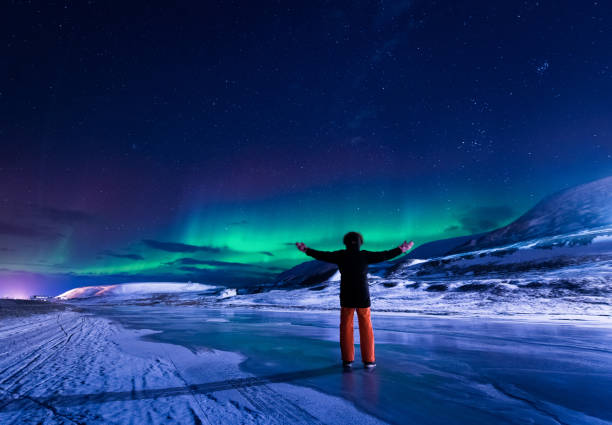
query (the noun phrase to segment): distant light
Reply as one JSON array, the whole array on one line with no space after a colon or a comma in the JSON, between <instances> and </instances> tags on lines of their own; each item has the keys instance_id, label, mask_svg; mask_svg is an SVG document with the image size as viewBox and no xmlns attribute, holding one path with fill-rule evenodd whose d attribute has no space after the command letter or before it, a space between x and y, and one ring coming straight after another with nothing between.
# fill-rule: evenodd
<instances>
[{"instance_id":1,"label":"distant light","mask_svg":"<svg viewBox=\"0 0 612 425\"><path fill-rule=\"evenodd\" d=\"M5 299L18 299L27 300L30 298L27 294L21 293L9 293L11 294L6 294L2 297Z\"/></svg>"}]
</instances>

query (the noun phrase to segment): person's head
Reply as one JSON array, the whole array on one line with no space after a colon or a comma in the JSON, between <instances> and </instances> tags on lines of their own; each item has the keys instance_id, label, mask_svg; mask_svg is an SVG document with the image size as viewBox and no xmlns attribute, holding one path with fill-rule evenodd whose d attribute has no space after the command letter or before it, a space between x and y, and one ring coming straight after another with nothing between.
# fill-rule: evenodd
<instances>
[{"instance_id":1,"label":"person's head","mask_svg":"<svg viewBox=\"0 0 612 425\"><path fill-rule=\"evenodd\" d=\"M347 249L356 249L358 250L363 243L363 238L361 234L357 232L352 231L347 233L346 233L343 238L343 242Z\"/></svg>"}]
</instances>

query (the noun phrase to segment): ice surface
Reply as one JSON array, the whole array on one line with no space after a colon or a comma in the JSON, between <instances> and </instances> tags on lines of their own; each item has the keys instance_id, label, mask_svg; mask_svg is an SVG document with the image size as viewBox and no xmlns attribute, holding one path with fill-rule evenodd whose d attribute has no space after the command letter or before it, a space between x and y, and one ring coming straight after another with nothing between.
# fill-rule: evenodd
<instances>
[{"instance_id":1,"label":"ice surface","mask_svg":"<svg viewBox=\"0 0 612 425\"><path fill-rule=\"evenodd\" d=\"M0 339L4 342L0 355L0 423L174 424L179 423L319 423L503 424L612 424L612 410L608 409L612 393L612 327L586 323L537 322L514 320L414 317L372 313L378 366L371 373L360 367L359 350L356 346L356 368L344 374L339 366L338 312L282 312L190 306L116 306L95 308L96 316L68 312L0 322ZM355 341L360 341L356 326Z\"/></svg>"},{"instance_id":2,"label":"ice surface","mask_svg":"<svg viewBox=\"0 0 612 425\"><path fill-rule=\"evenodd\" d=\"M17 319L2 319L0 323L0 424L61 424L72 423L93 425L122 424L227 424L341 423L346 420L354 423L377 424L381 421L357 409L350 401L308 388L290 385L298 377L330 372L329 368L295 376L258 377L239 367L247 358L237 351L226 351L201 346L196 350L190 350L181 345L147 341L140 338L153 336L158 332L146 329L128 330L103 318L74 312L61 312L57 314L43 314ZM170 323L181 323L181 313L163 317ZM201 316L188 326L206 327ZM158 313L148 309L142 317ZM156 322L158 318L150 316L148 321ZM208 326L219 326L215 321Z\"/></svg>"},{"instance_id":3,"label":"ice surface","mask_svg":"<svg viewBox=\"0 0 612 425\"><path fill-rule=\"evenodd\" d=\"M377 369L371 374L360 368L359 347L356 348L356 370L346 374L328 367L339 364L338 328L338 312L277 312L231 309L205 309L190 307L109 308L105 313L129 327L148 327L162 332L150 335L150 340L184 345L195 351L212 349L239 353L246 359L240 366L242 370L259 377L272 377L287 374L295 378L291 383L352 402L360 410L388 423L443 424L485 424L498 423L577 424L610 423L612 414L606 403L612 395L612 329L608 327L549 322L539 323L522 320L505 320L413 317L373 314L372 318L375 330ZM351 420L339 416L324 416L323 423L347 423ZM203 320L219 318L226 321L211 322ZM355 342L359 340L355 328Z\"/></svg>"}]
</instances>

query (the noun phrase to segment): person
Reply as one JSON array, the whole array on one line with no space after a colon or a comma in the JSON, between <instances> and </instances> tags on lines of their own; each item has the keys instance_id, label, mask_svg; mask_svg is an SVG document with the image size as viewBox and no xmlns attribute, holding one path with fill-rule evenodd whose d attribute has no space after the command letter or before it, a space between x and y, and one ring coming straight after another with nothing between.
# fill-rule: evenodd
<instances>
[{"instance_id":1,"label":"person","mask_svg":"<svg viewBox=\"0 0 612 425\"><path fill-rule=\"evenodd\" d=\"M368 265L389 260L411 249L414 243L405 241L398 247L383 251L376 251L360 250L364 238L360 233L352 231L344 235L343 242L347 249L332 251L322 251L309 248L302 242L296 242L297 249L310 256L321 261L337 264L341 274L340 289L340 304L341 308L340 321L340 343L342 360L345 367L351 367L354 361L353 320L355 311L357 312L359 328L361 356L365 367L370 368L376 366L373 333L370 315L371 302L369 292L367 276Z\"/></svg>"}]
</instances>

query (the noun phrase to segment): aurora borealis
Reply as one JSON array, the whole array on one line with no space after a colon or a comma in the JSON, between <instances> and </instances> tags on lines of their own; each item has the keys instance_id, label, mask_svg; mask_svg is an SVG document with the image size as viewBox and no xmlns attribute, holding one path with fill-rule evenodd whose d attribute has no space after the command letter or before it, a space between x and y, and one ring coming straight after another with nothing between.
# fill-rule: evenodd
<instances>
[{"instance_id":1,"label":"aurora borealis","mask_svg":"<svg viewBox=\"0 0 612 425\"><path fill-rule=\"evenodd\" d=\"M411 238L417 245L431 240L482 232L507 224L552 192L612 174L612 55L612 6L603 2L424 2L236 2L197 2L180 4L65 2L46 5L20 2L2 6L3 29L0 105L0 296L55 295L74 286L139 281L186 281L243 286L268 281L278 272L310 259L294 247L297 240L318 249L341 249L342 234L353 229L364 234L364 250L389 249Z\"/></svg>"}]
</instances>

